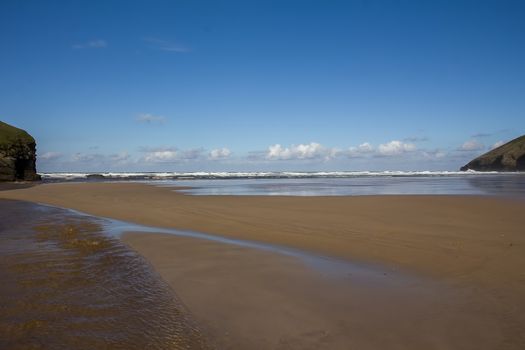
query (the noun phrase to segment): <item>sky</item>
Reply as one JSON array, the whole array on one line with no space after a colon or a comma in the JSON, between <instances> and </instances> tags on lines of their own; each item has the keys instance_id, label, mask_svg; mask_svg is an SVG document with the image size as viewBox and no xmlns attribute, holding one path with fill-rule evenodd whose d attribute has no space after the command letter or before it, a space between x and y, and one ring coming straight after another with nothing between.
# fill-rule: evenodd
<instances>
[{"instance_id":1,"label":"sky","mask_svg":"<svg viewBox=\"0 0 525 350\"><path fill-rule=\"evenodd\" d=\"M475 156L525 133L525 2L500 0L410 1L245 0L229 1L120 1L104 0L76 1L0 0L0 120L29 131L37 141L38 171L294 171L389 170L456 170Z\"/></svg>"}]
</instances>

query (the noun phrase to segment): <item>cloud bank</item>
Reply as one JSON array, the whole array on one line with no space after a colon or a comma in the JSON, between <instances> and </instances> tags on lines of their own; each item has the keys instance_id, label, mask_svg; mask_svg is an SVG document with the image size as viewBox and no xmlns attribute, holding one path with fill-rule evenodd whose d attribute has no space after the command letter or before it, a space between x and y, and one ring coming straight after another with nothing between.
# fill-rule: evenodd
<instances>
[{"instance_id":1,"label":"cloud bank","mask_svg":"<svg viewBox=\"0 0 525 350\"><path fill-rule=\"evenodd\" d=\"M81 169L101 171L116 169L123 171L145 171L149 169L156 171L186 170L205 171L209 169L217 169L223 171L242 171L248 169L260 170L269 169L277 171L295 169L314 170L329 169L353 170L357 169L376 170L385 170L400 169L404 167L413 168L442 168L448 164L447 168L455 169L470 159L475 153L485 148L483 144L473 138L456 148L450 149L435 149L419 148L412 142L393 140L375 145L370 142L364 142L344 149L326 146L318 142L285 145L277 143L269 145L266 149L250 151L234 154L229 147L182 149L174 146L156 147L143 147L131 153L127 152L105 154L99 150L95 152L79 152L67 155L54 152L46 152L39 156L39 162L49 168L62 168L65 172L74 169ZM162 122L165 118L149 114L142 114L136 119L140 122L149 123ZM499 146L503 142L497 142L493 147Z\"/></svg>"},{"instance_id":2,"label":"cloud bank","mask_svg":"<svg viewBox=\"0 0 525 350\"><path fill-rule=\"evenodd\" d=\"M484 144L477 140L473 139L472 139L463 143L458 149L460 151L465 151L469 152L482 150L485 148Z\"/></svg>"},{"instance_id":3,"label":"cloud bank","mask_svg":"<svg viewBox=\"0 0 525 350\"><path fill-rule=\"evenodd\" d=\"M204 149L196 149L180 150L176 148L158 148L152 149L146 148L141 150L144 155L138 161L149 163L172 163L192 161L202 159L204 154Z\"/></svg>"},{"instance_id":4,"label":"cloud bank","mask_svg":"<svg viewBox=\"0 0 525 350\"><path fill-rule=\"evenodd\" d=\"M226 159L230 157L232 153L228 148L223 147L223 148L214 149L209 152L208 158L211 160L217 160Z\"/></svg>"},{"instance_id":5,"label":"cloud bank","mask_svg":"<svg viewBox=\"0 0 525 350\"><path fill-rule=\"evenodd\" d=\"M366 142L357 146L349 148L347 154L348 157L363 157L372 154L374 151L374 147L370 143Z\"/></svg>"},{"instance_id":6,"label":"cloud bank","mask_svg":"<svg viewBox=\"0 0 525 350\"><path fill-rule=\"evenodd\" d=\"M59 152L46 152L42 154L37 156L38 158L39 159L47 161L53 161L59 159L63 156L63 154Z\"/></svg>"},{"instance_id":7,"label":"cloud bank","mask_svg":"<svg viewBox=\"0 0 525 350\"><path fill-rule=\"evenodd\" d=\"M378 147L378 155L383 156L395 156L403 154L408 152L412 152L416 150L416 146L412 143L406 143L398 140L394 140L384 144L380 144Z\"/></svg>"},{"instance_id":8,"label":"cloud bank","mask_svg":"<svg viewBox=\"0 0 525 350\"><path fill-rule=\"evenodd\" d=\"M266 154L266 159L271 160L310 160L317 159L328 160L333 158L338 154L338 150L334 148L325 147L320 144L315 142L312 142L308 144L293 145L289 147L284 147L279 144L276 144L269 146Z\"/></svg>"}]
</instances>

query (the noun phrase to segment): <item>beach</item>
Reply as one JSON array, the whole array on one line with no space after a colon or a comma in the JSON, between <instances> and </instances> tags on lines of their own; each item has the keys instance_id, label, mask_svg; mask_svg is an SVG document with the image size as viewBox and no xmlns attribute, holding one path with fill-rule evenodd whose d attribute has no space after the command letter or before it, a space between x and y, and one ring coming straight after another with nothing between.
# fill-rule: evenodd
<instances>
[{"instance_id":1,"label":"beach","mask_svg":"<svg viewBox=\"0 0 525 350\"><path fill-rule=\"evenodd\" d=\"M525 204L522 200L483 196L337 196L333 197L241 196L191 196L166 188L137 183L57 183L0 192L0 198L23 200L74 209L95 216L112 218L143 225L193 231L235 239L260 242L301 250L313 255L333 258L363 267L366 272L358 272L356 279L327 276L289 257L190 238L148 233L126 233L122 240L147 259L221 348L324 348L343 349L350 344L362 349L389 348L521 349L525 343L522 331L525 321L525 239L521 217Z\"/></svg>"},{"instance_id":2,"label":"beach","mask_svg":"<svg viewBox=\"0 0 525 350\"><path fill-rule=\"evenodd\" d=\"M251 350L525 350L525 65L525 1L241 1L82 1L4 1L0 1L1 45L0 78L0 349Z\"/></svg>"}]
</instances>

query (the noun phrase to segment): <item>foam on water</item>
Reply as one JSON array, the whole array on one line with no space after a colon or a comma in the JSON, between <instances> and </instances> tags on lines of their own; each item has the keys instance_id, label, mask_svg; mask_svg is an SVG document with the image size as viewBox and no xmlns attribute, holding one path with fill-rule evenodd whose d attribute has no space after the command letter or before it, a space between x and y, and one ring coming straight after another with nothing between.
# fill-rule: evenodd
<instances>
[{"instance_id":1,"label":"foam on water","mask_svg":"<svg viewBox=\"0 0 525 350\"><path fill-rule=\"evenodd\" d=\"M41 174L45 182L90 181L137 181L166 187L187 187L183 191L195 195L276 195L299 196L337 196L360 195L440 194L453 195L492 195L525 197L525 172L478 172L472 171L462 172L440 171L353 171L349 172L146 172L124 173L109 172L96 174L84 173L45 173Z\"/></svg>"},{"instance_id":2,"label":"foam on water","mask_svg":"<svg viewBox=\"0 0 525 350\"><path fill-rule=\"evenodd\" d=\"M122 179L233 179L256 178L335 178L358 177L381 177L404 176L408 177L421 176L434 176L481 175L500 174L497 172L478 172L470 170L465 172L447 171L345 171L323 172L295 172L291 171L279 172L101 172L97 173L79 172L61 172L39 173L44 180L78 180L87 179L95 175L108 179L113 179L117 180Z\"/></svg>"}]
</instances>

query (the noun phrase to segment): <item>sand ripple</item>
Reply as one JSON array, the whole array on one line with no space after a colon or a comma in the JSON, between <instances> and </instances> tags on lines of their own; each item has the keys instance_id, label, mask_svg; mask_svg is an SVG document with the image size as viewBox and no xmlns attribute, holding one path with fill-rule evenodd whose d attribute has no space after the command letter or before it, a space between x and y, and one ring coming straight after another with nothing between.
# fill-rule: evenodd
<instances>
[{"instance_id":1,"label":"sand ripple","mask_svg":"<svg viewBox=\"0 0 525 350\"><path fill-rule=\"evenodd\" d=\"M82 217L64 210L11 201L0 201L0 338L0 348L25 348L29 349L54 348L190 349L206 348L204 339L182 304L177 300L172 291L155 273L144 259L116 239L104 234L101 223L97 219Z\"/></svg>"}]
</instances>

